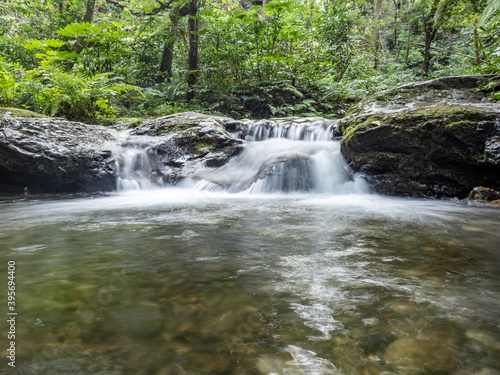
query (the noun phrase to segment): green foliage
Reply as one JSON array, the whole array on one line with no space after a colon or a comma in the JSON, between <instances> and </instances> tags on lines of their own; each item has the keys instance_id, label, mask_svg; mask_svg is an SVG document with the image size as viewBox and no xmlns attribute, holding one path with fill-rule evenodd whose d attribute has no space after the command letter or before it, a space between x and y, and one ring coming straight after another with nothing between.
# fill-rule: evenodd
<instances>
[{"instance_id":1,"label":"green foliage","mask_svg":"<svg viewBox=\"0 0 500 375\"><path fill-rule=\"evenodd\" d=\"M313 115L340 116L351 103L374 92L418 80L424 54L425 26L431 25L439 29L433 41L432 57L428 75L433 78L467 72L499 72L500 60L499 0L467 0L457 3L450 0L417 0L410 2L382 2L382 19L374 21L373 1L346 2L341 0L315 1L273 0L264 6L240 7L246 1L212 0L199 3L199 75L195 100L185 102L188 41L187 17L179 16L173 24L172 11L159 7L160 2L152 0L121 0L119 5L98 1L92 24L82 22L88 0L7 0L0 3L0 70L0 100L2 105L24 106L44 113L84 120L99 121L108 116L155 117L187 110L229 115L236 117L301 116ZM168 82L156 84L164 46L175 41L172 67L173 75ZM458 55L475 56L472 29L478 24L481 64L474 67L474 59ZM380 48L374 49L373 34L375 29L381 30ZM408 58L404 59L407 39L417 44L410 44ZM185 0L171 4L181 7Z\"/></svg>"},{"instance_id":2,"label":"green foliage","mask_svg":"<svg viewBox=\"0 0 500 375\"><path fill-rule=\"evenodd\" d=\"M18 81L19 71L19 67L18 65L6 63L4 58L0 58L0 106L4 106L8 107L12 106L19 92L20 88Z\"/></svg>"},{"instance_id":3,"label":"green foliage","mask_svg":"<svg viewBox=\"0 0 500 375\"><path fill-rule=\"evenodd\" d=\"M23 97L24 101L32 110L52 116L58 116L87 121L97 121L115 117L117 113L113 106L113 102L121 95L133 91L140 91L137 87L122 83L116 78L110 79L110 73L103 73L88 77L78 74L64 72L56 68L52 67L27 72L30 76L29 82L25 84Z\"/></svg>"}]
</instances>

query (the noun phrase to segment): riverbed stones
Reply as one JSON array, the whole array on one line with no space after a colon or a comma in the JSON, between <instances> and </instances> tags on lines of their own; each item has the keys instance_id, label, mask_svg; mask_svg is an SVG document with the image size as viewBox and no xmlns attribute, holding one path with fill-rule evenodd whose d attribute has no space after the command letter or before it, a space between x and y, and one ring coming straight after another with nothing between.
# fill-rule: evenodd
<instances>
[{"instance_id":1,"label":"riverbed stones","mask_svg":"<svg viewBox=\"0 0 500 375\"><path fill-rule=\"evenodd\" d=\"M465 198L474 186L486 186L500 190L500 104L486 101L482 88L488 80L488 76L452 77L407 85L373 95L357 105L347 118L341 121L339 128L342 132L341 151L354 171L364 175L377 192L392 195L424 197L456 197Z\"/></svg>"},{"instance_id":2,"label":"riverbed stones","mask_svg":"<svg viewBox=\"0 0 500 375\"><path fill-rule=\"evenodd\" d=\"M116 186L115 165L112 155L108 145L116 140L105 127L88 125L81 123L52 118L17 118L9 116L0 116L0 191L33 193L42 192L89 192L113 190Z\"/></svg>"},{"instance_id":3,"label":"riverbed stones","mask_svg":"<svg viewBox=\"0 0 500 375\"><path fill-rule=\"evenodd\" d=\"M384 355L384 359L392 368L400 370L406 374L415 374L422 373L422 371L436 373L449 373L456 369L460 362L460 357L458 349L455 343L444 340L436 340L436 337L431 335L423 335L422 337L416 338L402 338L395 341L388 347Z\"/></svg>"}]
</instances>

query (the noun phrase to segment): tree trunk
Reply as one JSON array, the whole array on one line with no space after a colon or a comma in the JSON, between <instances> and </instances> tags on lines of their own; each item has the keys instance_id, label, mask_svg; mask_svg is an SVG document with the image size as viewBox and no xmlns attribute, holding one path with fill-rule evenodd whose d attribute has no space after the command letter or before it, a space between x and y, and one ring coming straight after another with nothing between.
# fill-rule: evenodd
<instances>
[{"instance_id":1,"label":"tree trunk","mask_svg":"<svg viewBox=\"0 0 500 375\"><path fill-rule=\"evenodd\" d=\"M186 78L188 86L188 89L186 93L186 100L190 100L194 99L195 95L195 88L197 80L198 71L198 39L199 21L197 17L198 8L197 7L197 0L190 0L189 3L189 42L188 65L188 72Z\"/></svg>"},{"instance_id":2,"label":"tree trunk","mask_svg":"<svg viewBox=\"0 0 500 375\"><path fill-rule=\"evenodd\" d=\"M380 31L378 23L381 17L382 4L382 0L374 0L375 10L374 18L375 20L376 26L375 24L375 29L372 34L372 45L374 46L375 54L374 69L378 69L379 64L379 60L380 38Z\"/></svg>"},{"instance_id":3,"label":"tree trunk","mask_svg":"<svg viewBox=\"0 0 500 375\"><path fill-rule=\"evenodd\" d=\"M405 54L405 63L406 67L408 65L408 61L410 48L411 36L412 24L412 20L410 19L408 24L407 37L407 42ZM414 3L414 0L411 0L410 7L413 7Z\"/></svg>"},{"instance_id":4,"label":"tree trunk","mask_svg":"<svg viewBox=\"0 0 500 375\"><path fill-rule=\"evenodd\" d=\"M173 76L173 72L172 70L174 51L176 38L178 34L178 24L181 17L187 15L187 7L183 6L179 7L176 7L171 10L169 16L170 20L170 24L169 31L170 36L163 49L162 58L160 65L160 73L155 80L159 83L166 81L164 80L170 81Z\"/></svg>"},{"instance_id":5,"label":"tree trunk","mask_svg":"<svg viewBox=\"0 0 500 375\"><path fill-rule=\"evenodd\" d=\"M433 0L430 11L426 18L425 24L425 38L424 55L424 59L422 67L422 74L425 78L428 74L428 72L431 56L430 54L431 44L437 32L437 27L434 20L438 7L440 0Z\"/></svg>"},{"instance_id":6,"label":"tree trunk","mask_svg":"<svg viewBox=\"0 0 500 375\"><path fill-rule=\"evenodd\" d=\"M92 24L95 11L95 8L96 0L88 0L87 3L86 12L83 19L83 22L90 23ZM72 50L77 53L80 54L83 50L83 46L84 42L81 38L77 38L77 39L73 46Z\"/></svg>"},{"instance_id":7,"label":"tree trunk","mask_svg":"<svg viewBox=\"0 0 500 375\"><path fill-rule=\"evenodd\" d=\"M412 21L410 20L408 24L407 38L407 42L405 54L405 59L404 59L406 67L408 64L409 53L410 49L411 35Z\"/></svg>"},{"instance_id":8,"label":"tree trunk","mask_svg":"<svg viewBox=\"0 0 500 375\"><path fill-rule=\"evenodd\" d=\"M400 8L400 1L398 0L394 0L394 8L395 6L394 15L394 48L398 49L397 50L397 56L399 61L399 56L400 52L398 47L398 43L397 39L398 35L397 28L398 30L398 19Z\"/></svg>"},{"instance_id":9,"label":"tree trunk","mask_svg":"<svg viewBox=\"0 0 500 375\"><path fill-rule=\"evenodd\" d=\"M473 30L474 42L475 58L476 60L475 65L477 65L479 66L481 62L480 56L479 39L477 27L477 25L476 25Z\"/></svg>"},{"instance_id":10,"label":"tree trunk","mask_svg":"<svg viewBox=\"0 0 500 375\"><path fill-rule=\"evenodd\" d=\"M425 78L428 74L428 71L430 63L431 56L430 52L431 48L431 44L438 29L434 27L434 28L430 30L426 30L426 34L424 50L424 59L422 67L422 74Z\"/></svg>"}]
</instances>

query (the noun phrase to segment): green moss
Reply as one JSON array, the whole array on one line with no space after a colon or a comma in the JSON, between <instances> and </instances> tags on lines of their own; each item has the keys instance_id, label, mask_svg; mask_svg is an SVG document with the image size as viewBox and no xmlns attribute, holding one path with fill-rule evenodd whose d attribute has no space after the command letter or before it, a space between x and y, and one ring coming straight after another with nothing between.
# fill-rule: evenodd
<instances>
[{"instance_id":1,"label":"green moss","mask_svg":"<svg viewBox=\"0 0 500 375\"><path fill-rule=\"evenodd\" d=\"M181 132L193 129L199 128L199 122L204 119L190 118L183 118L175 117L169 121L165 121L155 127L156 134L163 134L171 132Z\"/></svg>"},{"instance_id":2,"label":"green moss","mask_svg":"<svg viewBox=\"0 0 500 375\"><path fill-rule=\"evenodd\" d=\"M386 123L386 119L387 115L381 114L376 114L378 115L364 116L354 118L350 121L345 122L341 130L343 134L342 142L349 141L353 135L361 130L366 130L387 124Z\"/></svg>"},{"instance_id":3,"label":"green moss","mask_svg":"<svg viewBox=\"0 0 500 375\"><path fill-rule=\"evenodd\" d=\"M115 125L126 125L128 129L136 128L137 127L141 125L145 120L144 118L119 118L121 119L117 119L112 123Z\"/></svg>"},{"instance_id":4,"label":"green moss","mask_svg":"<svg viewBox=\"0 0 500 375\"><path fill-rule=\"evenodd\" d=\"M396 129L413 128L419 127L421 130L418 135L420 141L424 140L428 131L437 128L439 128L448 133L463 137L473 137L477 132L478 124L483 121L492 121L496 118L497 114L485 111L475 107L456 105L449 106L443 105L444 106L429 107L397 113L372 115L367 117L358 116L344 122L343 127L343 137L342 142L349 142L355 134L361 131L380 126L390 126Z\"/></svg>"},{"instance_id":5,"label":"green moss","mask_svg":"<svg viewBox=\"0 0 500 375\"><path fill-rule=\"evenodd\" d=\"M39 118L48 118L48 116L28 110L15 108L0 108L0 115L4 115L9 112L14 117L20 117Z\"/></svg>"}]
</instances>

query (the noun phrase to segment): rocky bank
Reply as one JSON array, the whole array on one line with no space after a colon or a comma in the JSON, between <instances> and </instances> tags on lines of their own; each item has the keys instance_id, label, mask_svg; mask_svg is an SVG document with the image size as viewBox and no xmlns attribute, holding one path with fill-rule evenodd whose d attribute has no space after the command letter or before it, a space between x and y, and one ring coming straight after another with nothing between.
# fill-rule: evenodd
<instances>
[{"instance_id":1,"label":"rocky bank","mask_svg":"<svg viewBox=\"0 0 500 375\"><path fill-rule=\"evenodd\" d=\"M114 189L116 184L116 169L114 159L109 147L116 140L107 128L100 126L94 126L60 119L38 118L16 118L5 116L0 118L0 191L17 192L29 191L34 192L79 192L108 191Z\"/></svg>"},{"instance_id":2,"label":"rocky bank","mask_svg":"<svg viewBox=\"0 0 500 375\"><path fill-rule=\"evenodd\" d=\"M384 194L421 197L465 197L476 186L484 186L499 190L500 186L500 103L487 102L485 88L492 76L461 76L410 84L376 94L356 105L346 118L341 121L339 128L342 133L341 151L354 171L364 175L376 191Z\"/></svg>"},{"instance_id":3,"label":"rocky bank","mask_svg":"<svg viewBox=\"0 0 500 375\"><path fill-rule=\"evenodd\" d=\"M228 118L189 113L183 113L147 121L132 130L118 131L98 125L92 125L52 118L18 118L7 116L0 117L0 191L19 193L25 191L34 193L111 191L116 189L116 182L123 166L123 160L117 149L124 147L135 147L132 139L142 138L141 147L145 147L155 178L170 183L174 183L206 166L220 166L241 150L244 141L232 136L226 129L235 126L235 121Z\"/></svg>"}]
</instances>

